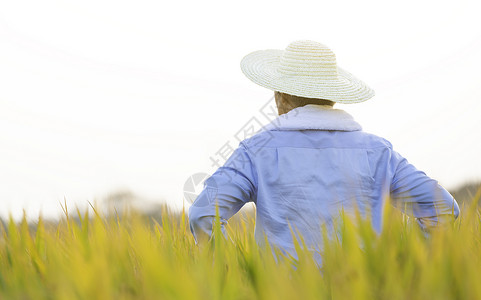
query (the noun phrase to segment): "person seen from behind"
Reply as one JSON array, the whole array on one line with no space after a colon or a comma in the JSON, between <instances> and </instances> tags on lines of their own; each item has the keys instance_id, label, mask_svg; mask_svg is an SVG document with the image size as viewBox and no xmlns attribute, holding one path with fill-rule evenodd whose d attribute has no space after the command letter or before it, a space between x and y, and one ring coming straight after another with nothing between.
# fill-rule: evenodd
<instances>
[{"instance_id":1,"label":"person seen from behind","mask_svg":"<svg viewBox=\"0 0 481 300\"><path fill-rule=\"evenodd\" d=\"M308 40L299 40L289 44L285 50L263 50L252 52L241 60L241 68L244 74L255 83L266 88L273 90L279 116L254 135L242 141L224 164L204 182L204 188L189 209L188 216L191 229L197 244L211 238L217 203L223 234L228 220L248 202L253 202L256 206L255 238L258 245L264 245L264 233L271 244L296 257L293 238L290 227L297 229L310 249L316 253L314 257L321 264L319 252L322 246L322 226L332 229L342 210L350 215L357 208L362 215L368 215L375 231L381 233L384 205L392 205L416 220L420 227L425 230L445 224L459 215L459 208L455 199L436 181L417 169L395 150L388 140L363 131L361 126L345 111L334 108L335 103L349 104L362 102L374 97L374 91L361 81L337 65L335 54L323 44Z\"/></svg>"}]
</instances>

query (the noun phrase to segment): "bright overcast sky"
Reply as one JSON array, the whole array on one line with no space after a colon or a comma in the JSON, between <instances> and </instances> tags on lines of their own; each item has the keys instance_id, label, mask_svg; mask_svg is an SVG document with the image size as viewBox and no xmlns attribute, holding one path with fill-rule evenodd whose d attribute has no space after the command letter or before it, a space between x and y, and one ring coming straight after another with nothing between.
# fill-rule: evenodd
<instances>
[{"instance_id":1,"label":"bright overcast sky","mask_svg":"<svg viewBox=\"0 0 481 300\"><path fill-rule=\"evenodd\" d=\"M336 106L351 113L366 131L386 137L403 156L447 188L453 188L467 181L481 180L481 137L481 21L476 1L306 1L102 1L30 1L0 1L0 216L21 214L24 207L32 217L41 210L45 216L55 216L60 210L59 202L64 200L81 205L119 189L128 189L148 199L169 202L173 207L182 208L184 182L194 173L214 173L210 158L228 141L237 146L234 136L250 118L259 116L259 110L274 93L249 81L241 72L239 62L248 52L269 48L284 49L292 40L309 39L323 43L335 51L338 64L365 82L376 91L376 96L366 103Z\"/></svg>"}]
</instances>

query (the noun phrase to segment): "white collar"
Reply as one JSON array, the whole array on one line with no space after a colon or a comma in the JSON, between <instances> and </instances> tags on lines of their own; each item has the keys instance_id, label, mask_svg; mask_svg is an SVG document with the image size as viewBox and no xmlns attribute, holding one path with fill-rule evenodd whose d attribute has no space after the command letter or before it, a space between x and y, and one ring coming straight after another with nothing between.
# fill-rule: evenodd
<instances>
[{"instance_id":1,"label":"white collar","mask_svg":"<svg viewBox=\"0 0 481 300\"><path fill-rule=\"evenodd\" d=\"M263 130L307 130L311 129L320 130L359 131L363 128L354 120L352 116L343 110L339 109L335 109L327 105L309 104L304 106L293 109L286 113L279 116L271 122L263 127Z\"/></svg>"}]
</instances>

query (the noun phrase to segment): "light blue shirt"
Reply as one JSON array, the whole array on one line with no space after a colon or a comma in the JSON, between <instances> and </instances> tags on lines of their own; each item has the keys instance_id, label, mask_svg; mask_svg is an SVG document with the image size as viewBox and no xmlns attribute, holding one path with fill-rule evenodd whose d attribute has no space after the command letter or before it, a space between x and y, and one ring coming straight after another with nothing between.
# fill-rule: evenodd
<instances>
[{"instance_id":1,"label":"light blue shirt","mask_svg":"<svg viewBox=\"0 0 481 300\"><path fill-rule=\"evenodd\" d=\"M405 213L417 219L421 227L439 223L448 215L459 216L459 207L453 197L434 180L416 168L394 150L390 142L380 137L364 132L361 127L347 112L327 106L310 104L290 111L278 117L253 136L242 141L223 166L205 181L203 190L188 210L190 228L197 242L202 234L210 238L215 214L215 204L218 203L222 229L225 235L224 224L244 205L252 200L256 206L255 238L258 244L264 245L263 232L267 235L269 243L296 257L289 223L301 233L308 247L314 251L322 248L322 225L332 231L332 225L339 216L341 208L348 214L359 208L362 214L370 216L373 227L379 233L382 228L383 208L388 202ZM315 253L316 260L321 264L320 256Z\"/></svg>"}]
</instances>

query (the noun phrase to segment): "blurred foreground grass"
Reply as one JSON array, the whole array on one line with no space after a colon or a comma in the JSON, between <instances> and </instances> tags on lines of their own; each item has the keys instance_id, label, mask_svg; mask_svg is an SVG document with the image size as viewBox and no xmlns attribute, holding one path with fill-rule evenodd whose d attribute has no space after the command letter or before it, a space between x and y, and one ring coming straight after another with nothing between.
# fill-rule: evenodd
<instances>
[{"instance_id":1,"label":"blurred foreground grass","mask_svg":"<svg viewBox=\"0 0 481 300\"><path fill-rule=\"evenodd\" d=\"M255 221L252 216L244 216L227 225L227 231L232 240L214 239L202 246L195 245L185 214L177 217L164 206L159 222L148 220L133 212L126 213L119 217L111 217L76 211L75 218L65 209L65 217L56 224L47 224L41 218L33 229L25 220L17 224L12 220L5 225L0 240L0 299L481 299L481 222L479 209L474 205L462 209L460 217L448 227L433 232L427 240L415 225L393 209L387 209L382 235L375 235L368 222L352 222L346 219L341 229L342 241L334 240L326 242L323 254L323 267L320 271L313 262L309 253L298 248L300 258L296 261L285 258L276 263L270 249L257 248L253 234ZM219 226L214 227L214 236L221 236Z\"/></svg>"}]
</instances>

